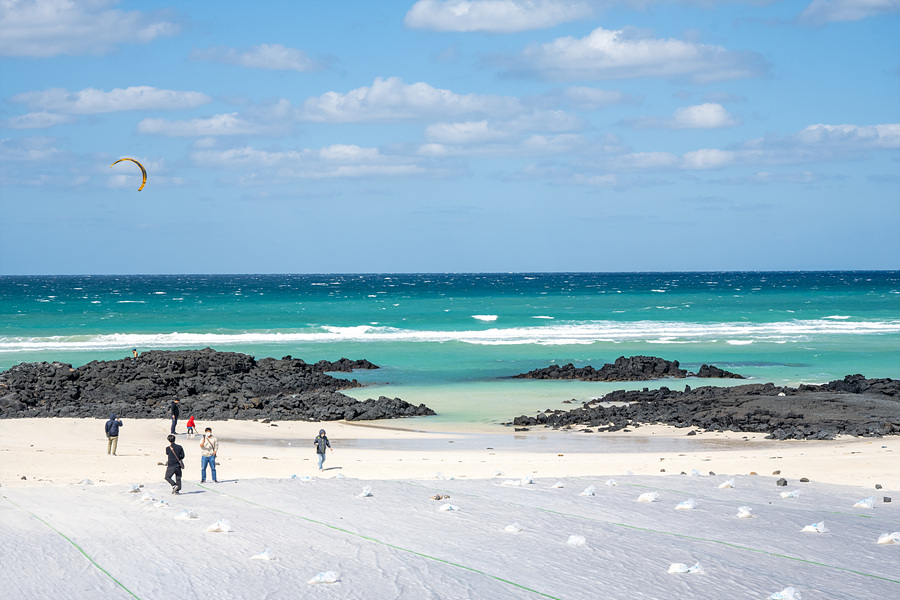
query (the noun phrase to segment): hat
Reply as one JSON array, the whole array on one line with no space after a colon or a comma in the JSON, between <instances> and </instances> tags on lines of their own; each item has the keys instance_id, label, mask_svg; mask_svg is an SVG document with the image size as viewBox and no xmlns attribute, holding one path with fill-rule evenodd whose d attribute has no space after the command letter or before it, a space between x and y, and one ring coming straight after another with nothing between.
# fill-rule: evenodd
<instances>
[{"instance_id":1,"label":"hat","mask_svg":"<svg viewBox=\"0 0 900 600\"><path fill-rule=\"evenodd\" d=\"M319 433L320 435L324 435L326 433L324 429L320 429Z\"/></svg>"}]
</instances>

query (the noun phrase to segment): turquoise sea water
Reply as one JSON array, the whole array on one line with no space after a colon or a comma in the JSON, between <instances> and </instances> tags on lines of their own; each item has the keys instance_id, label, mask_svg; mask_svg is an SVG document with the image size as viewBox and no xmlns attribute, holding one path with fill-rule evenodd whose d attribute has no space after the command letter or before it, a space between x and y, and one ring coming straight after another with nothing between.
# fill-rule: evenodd
<instances>
[{"instance_id":1,"label":"turquoise sea water","mask_svg":"<svg viewBox=\"0 0 900 600\"><path fill-rule=\"evenodd\" d=\"M138 351L211 347L263 357L292 355L313 362L321 359L366 358L384 368L353 375L370 386L350 393L358 398L387 395L427 404L441 413L426 424L478 426L508 420L520 414L565 407L564 400L585 400L622 387L731 384L714 380L686 380L624 384L511 380L506 377L552 363L601 366L621 355L647 354L680 361L683 367L695 371L704 361L746 375L756 381L789 384L825 382L855 372L871 377L900 377L900 272L470 274L0 277L0 370L22 362L57 360L74 364L127 357L134 346Z\"/></svg>"}]
</instances>

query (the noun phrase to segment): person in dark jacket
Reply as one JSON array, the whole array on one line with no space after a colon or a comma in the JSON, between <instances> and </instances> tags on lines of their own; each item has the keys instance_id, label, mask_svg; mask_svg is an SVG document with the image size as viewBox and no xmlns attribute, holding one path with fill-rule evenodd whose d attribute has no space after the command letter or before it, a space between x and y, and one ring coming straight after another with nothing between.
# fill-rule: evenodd
<instances>
[{"instance_id":1,"label":"person in dark jacket","mask_svg":"<svg viewBox=\"0 0 900 600\"><path fill-rule=\"evenodd\" d=\"M326 448L333 450L327 437L324 429L321 429L318 436L315 439L314 443L318 457L318 465L319 471L323 471L323 465L325 458L325 454Z\"/></svg>"},{"instance_id":2,"label":"person in dark jacket","mask_svg":"<svg viewBox=\"0 0 900 600\"><path fill-rule=\"evenodd\" d=\"M105 431L108 441L107 454L116 455L117 445L117 441L119 433L119 428L124 425L121 420L117 420L115 413L111 413L110 418L105 425Z\"/></svg>"},{"instance_id":3,"label":"person in dark jacket","mask_svg":"<svg viewBox=\"0 0 900 600\"><path fill-rule=\"evenodd\" d=\"M176 426L179 415L179 399L175 398L172 402L170 408L170 415L172 424L170 434L176 434Z\"/></svg>"},{"instance_id":4,"label":"person in dark jacket","mask_svg":"<svg viewBox=\"0 0 900 600\"><path fill-rule=\"evenodd\" d=\"M172 487L172 494L179 494L182 486L182 470L184 466L183 462L185 455L183 448L175 442L176 437L170 434L167 438L170 444L166 447L167 467L165 479ZM175 480L171 480L174 474Z\"/></svg>"}]
</instances>

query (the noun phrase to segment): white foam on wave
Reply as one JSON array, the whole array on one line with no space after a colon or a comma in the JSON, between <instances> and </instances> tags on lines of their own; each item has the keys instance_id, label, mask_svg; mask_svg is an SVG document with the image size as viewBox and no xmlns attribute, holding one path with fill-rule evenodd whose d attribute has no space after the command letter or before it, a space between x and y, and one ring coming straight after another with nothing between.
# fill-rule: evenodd
<instances>
[{"instance_id":1,"label":"white foam on wave","mask_svg":"<svg viewBox=\"0 0 900 600\"><path fill-rule=\"evenodd\" d=\"M487 322L492 322L497 320L498 316L496 315L472 315L472 318L482 321Z\"/></svg>"},{"instance_id":2,"label":"white foam on wave","mask_svg":"<svg viewBox=\"0 0 900 600\"><path fill-rule=\"evenodd\" d=\"M0 351L94 350L145 347L161 348L172 347L245 345L258 343L277 344L352 342L456 342L480 345L582 345L598 343L638 342L664 344L716 343L721 340L730 345L745 345L760 342L776 344L807 341L809 336L832 335L869 335L900 334L900 319L876 321L823 320L798 320L764 323L701 323L670 321L554 321L536 326L454 331L405 329L371 325L313 327L301 330L220 333L196 333L108 334L34 337L0 336Z\"/></svg>"}]
</instances>

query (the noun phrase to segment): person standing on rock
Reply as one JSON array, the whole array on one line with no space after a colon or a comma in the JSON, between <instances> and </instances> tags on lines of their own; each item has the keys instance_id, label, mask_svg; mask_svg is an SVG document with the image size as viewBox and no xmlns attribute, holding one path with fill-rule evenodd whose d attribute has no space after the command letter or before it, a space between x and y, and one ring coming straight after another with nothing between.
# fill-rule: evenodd
<instances>
[{"instance_id":1,"label":"person standing on rock","mask_svg":"<svg viewBox=\"0 0 900 600\"><path fill-rule=\"evenodd\" d=\"M323 471L323 464L325 460L325 454L326 448L330 449L333 453L333 450L327 437L324 429L320 429L319 434L315 439L314 444L316 448L316 452L318 457L318 467L319 471Z\"/></svg>"},{"instance_id":2,"label":"person standing on rock","mask_svg":"<svg viewBox=\"0 0 900 600\"><path fill-rule=\"evenodd\" d=\"M107 454L115 456L116 455L118 434L119 434L119 428L124 425L121 420L117 420L115 413L111 413L110 418L105 425L105 430L108 441Z\"/></svg>"},{"instance_id":3,"label":"person standing on rock","mask_svg":"<svg viewBox=\"0 0 900 600\"><path fill-rule=\"evenodd\" d=\"M173 494L179 494L182 486L182 477L184 465L183 460L185 456L183 448L179 445L175 443L176 437L171 434L167 438L170 445L166 447L167 463L167 468L165 477L165 481L171 485ZM175 480L171 480L174 474Z\"/></svg>"},{"instance_id":4,"label":"person standing on rock","mask_svg":"<svg viewBox=\"0 0 900 600\"><path fill-rule=\"evenodd\" d=\"M170 408L171 425L171 429L170 434L175 435L176 433L176 426L179 415L179 399L175 398L172 402Z\"/></svg>"},{"instance_id":5,"label":"person standing on rock","mask_svg":"<svg viewBox=\"0 0 900 600\"><path fill-rule=\"evenodd\" d=\"M212 481L218 483L216 472L216 459L218 447L218 440L213 436L211 428L207 427L203 438L200 445L202 454L201 459L201 484L206 481L207 464L211 467Z\"/></svg>"}]
</instances>

